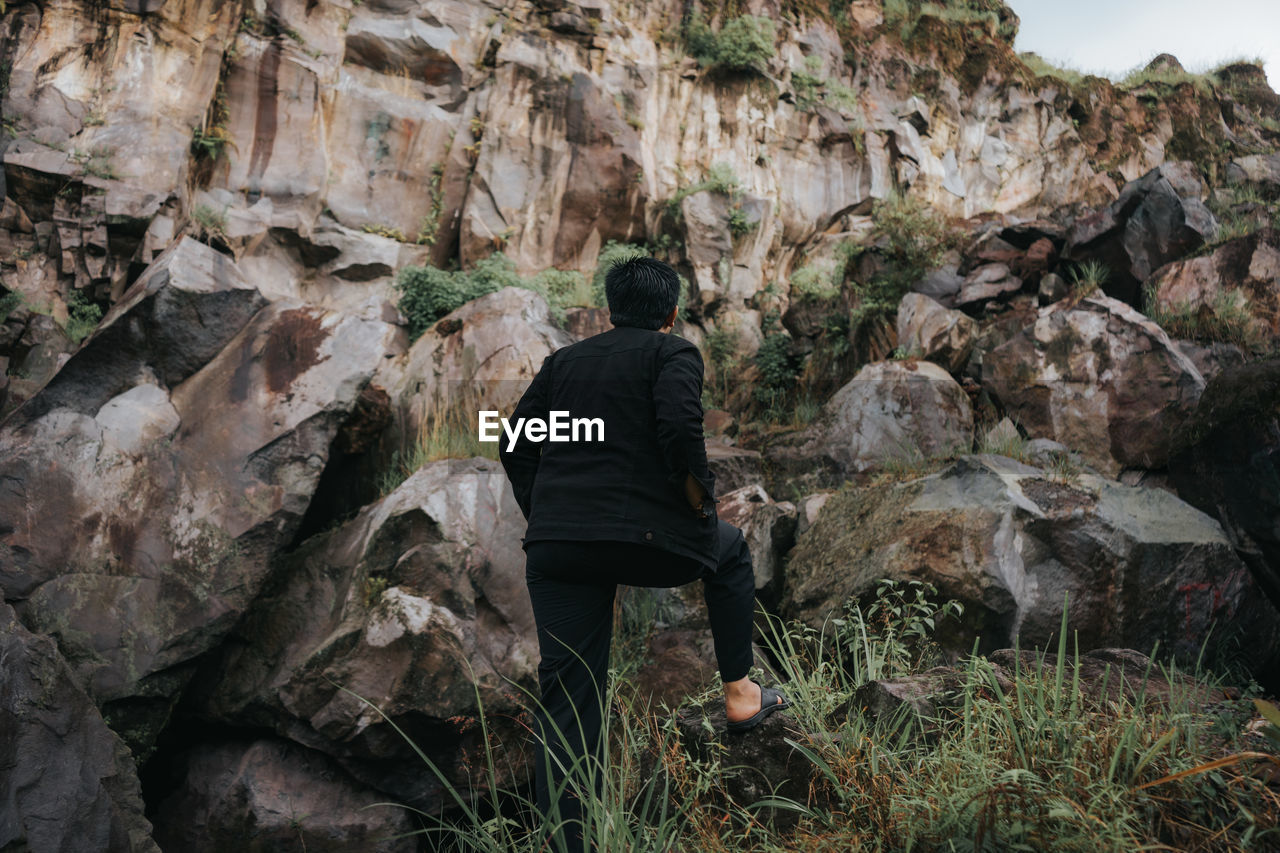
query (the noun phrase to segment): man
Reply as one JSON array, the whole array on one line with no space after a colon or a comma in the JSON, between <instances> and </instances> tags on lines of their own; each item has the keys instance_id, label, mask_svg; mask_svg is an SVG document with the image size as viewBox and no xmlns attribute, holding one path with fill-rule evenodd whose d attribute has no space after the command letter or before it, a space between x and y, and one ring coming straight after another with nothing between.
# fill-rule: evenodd
<instances>
[{"instance_id":1,"label":"man","mask_svg":"<svg viewBox=\"0 0 1280 853\"><path fill-rule=\"evenodd\" d=\"M601 756L602 701L606 685L616 585L671 587L702 579L731 731L744 731L789 703L783 695L750 680L754 579L749 550L739 529L716 518L713 476L707 467L701 400L703 363L696 346L671 334L678 312L679 277L667 263L641 256L614 265L606 274L606 294L614 329L561 349L546 358L513 413L512 423L566 411L569 418L600 419L604 440L534 441L522 433L512 446L500 445L500 458L528 524L523 546L527 556L526 579L539 634L541 704L535 716L539 746L536 785L539 809L546 815L563 783L565 770L586 756ZM567 795L559 799L560 817L575 822L581 815L581 804ZM581 824L569 823L571 846L580 846Z\"/></svg>"}]
</instances>

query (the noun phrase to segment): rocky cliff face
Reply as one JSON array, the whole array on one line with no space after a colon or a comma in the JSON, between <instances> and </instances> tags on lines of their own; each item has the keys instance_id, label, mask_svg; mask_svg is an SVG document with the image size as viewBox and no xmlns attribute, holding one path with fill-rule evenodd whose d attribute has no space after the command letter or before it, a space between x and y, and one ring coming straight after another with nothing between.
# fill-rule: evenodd
<instances>
[{"instance_id":1,"label":"rocky cliff face","mask_svg":"<svg viewBox=\"0 0 1280 853\"><path fill-rule=\"evenodd\" d=\"M915 3L888 17L879 0L691 2L162 0L0 2L0 484L0 581L7 638L40 666L0 699L23 726L44 712L21 698L42 678L68 697L73 733L56 744L94 772L57 789L109 849L152 849L120 744L143 766L158 838L194 850L256 820L293 836L268 801L281 788L324 775L300 835L363 850L404 828L398 817L379 828L345 813L387 796L435 809L443 798L391 725L334 684L364 693L464 782L477 704L509 716L532 681L531 623L518 572L520 520L494 464L422 461L411 452L438 401L459 394L509 408L548 352L601 325L597 310L578 307L563 319L534 291L507 288L469 303L411 341L394 282L408 266L468 269L501 250L524 276L552 268L590 274L610 242L648 244L688 278L683 334L707 347L712 380L725 384L712 342L732 339L740 370L711 431L763 451L717 449L771 602L799 617L840 604L817 595L861 595L879 576L951 577L1005 641L1025 625L1050 630L1058 591L1071 589L1097 643L1196 645L1223 612L1274 631L1280 588L1275 371L1279 294L1280 103L1255 65L1231 65L1204 79L1152 78L1127 88L1029 65L1011 49L1018 19L1000 3L974 0L950 16ZM933 458L980 449L1021 457L1019 463L967 462L947 475L840 497L825 517L826 488L902 470L901 456ZM744 61L710 60L687 36L698 19L717 29L747 13L776 23L766 49ZM787 391L797 375L814 379L813 424L752 432L753 386ZM924 264L896 243L879 212L899 196L946 223L951 235ZM0 825L0 848L58 849L38 803L23 799ZM37 775L46 750L22 745L0 773ZM1157 589L1178 600L1164 616L1126 605ZM1195 519L1196 534L1152 528L1157 515ZM1005 414L1019 423L1000 447L982 437ZM379 482L390 464L414 475L400 484ZM813 269L832 273L824 288L806 284ZM1259 674L1275 663L1269 647L1255 656ZM1214 602L1192 619L1192 594ZM188 833L191 814L217 831ZM935 542L941 517L959 532Z\"/></svg>"}]
</instances>

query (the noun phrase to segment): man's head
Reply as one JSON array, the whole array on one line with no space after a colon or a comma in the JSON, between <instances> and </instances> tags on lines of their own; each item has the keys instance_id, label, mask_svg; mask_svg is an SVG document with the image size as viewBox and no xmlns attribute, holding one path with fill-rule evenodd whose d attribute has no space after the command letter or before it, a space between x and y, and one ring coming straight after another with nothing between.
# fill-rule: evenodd
<instances>
[{"instance_id":1,"label":"man's head","mask_svg":"<svg viewBox=\"0 0 1280 853\"><path fill-rule=\"evenodd\" d=\"M631 326L654 330L664 329L677 305L680 285L679 276L669 264L656 259L642 256L614 263L606 273L605 286L611 321L614 326Z\"/></svg>"}]
</instances>

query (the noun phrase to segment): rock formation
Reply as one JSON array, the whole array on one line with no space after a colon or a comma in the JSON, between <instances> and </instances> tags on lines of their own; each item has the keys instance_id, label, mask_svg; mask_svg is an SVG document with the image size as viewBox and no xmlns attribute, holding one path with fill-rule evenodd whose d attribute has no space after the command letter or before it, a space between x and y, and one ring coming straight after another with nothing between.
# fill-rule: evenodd
<instances>
[{"instance_id":1,"label":"rock formation","mask_svg":"<svg viewBox=\"0 0 1280 853\"><path fill-rule=\"evenodd\" d=\"M982 634L985 648L1048 637L1068 591L1073 622L1091 646L1191 649L1217 619L1274 638L1280 601L1275 393L1280 100L1248 62L1173 85L1160 76L1186 74L1166 55L1132 86L1058 72L1012 51L1018 17L994 0L969 19L921 3L746 1L732 13L767 17L777 37L747 63L718 62L685 43L695 11L719 34L731 16L722 4L580 0L211 3L194 0L11 0L0 3L0 653L0 790L15 792L0 816L0 848L137 850L228 845L252 823L262 845L395 850L404 815L373 821L360 807L378 798L441 808L442 789L391 722L438 760L450 782L482 790L493 781L467 769L490 731L516 746L499 785L525 785L520 712L538 664L518 551L523 524L497 462L475 457L465 417L480 404L509 410L549 352L608 327L607 310L586 295L600 260L627 243L668 259L687 281L677 330L704 350L710 455L725 516L748 532L762 604L813 621L889 577L930 577L969 606L954 643ZM692 688L708 669L705 628L687 590L672 595L676 642L650 640L652 689ZM408 306L405 271L434 266L444 309L425 319ZM512 275L465 298L477 268L502 251ZM1038 466L971 452L998 422L1001 447ZM1258 679L1278 684L1271 641L1251 647ZM283 790L307 789L310 799L282 806Z\"/></svg>"}]
</instances>

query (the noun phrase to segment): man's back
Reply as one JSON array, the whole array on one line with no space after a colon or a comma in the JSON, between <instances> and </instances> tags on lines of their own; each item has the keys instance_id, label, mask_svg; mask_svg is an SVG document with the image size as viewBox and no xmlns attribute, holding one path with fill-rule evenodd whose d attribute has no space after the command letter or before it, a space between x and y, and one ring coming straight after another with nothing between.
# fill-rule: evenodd
<instances>
[{"instance_id":1,"label":"man's back","mask_svg":"<svg viewBox=\"0 0 1280 853\"><path fill-rule=\"evenodd\" d=\"M529 523L525 543L542 539L631 541L649 544L715 566L717 524L714 511L700 517L684 498L685 475L692 474L710 497L714 495L714 480L707 467L702 428L702 360L696 346L684 339L657 331L623 326L563 348L547 358L511 417L549 420L556 411L570 440L533 442L521 435L513 449L501 448L501 457Z\"/></svg>"}]
</instances>

